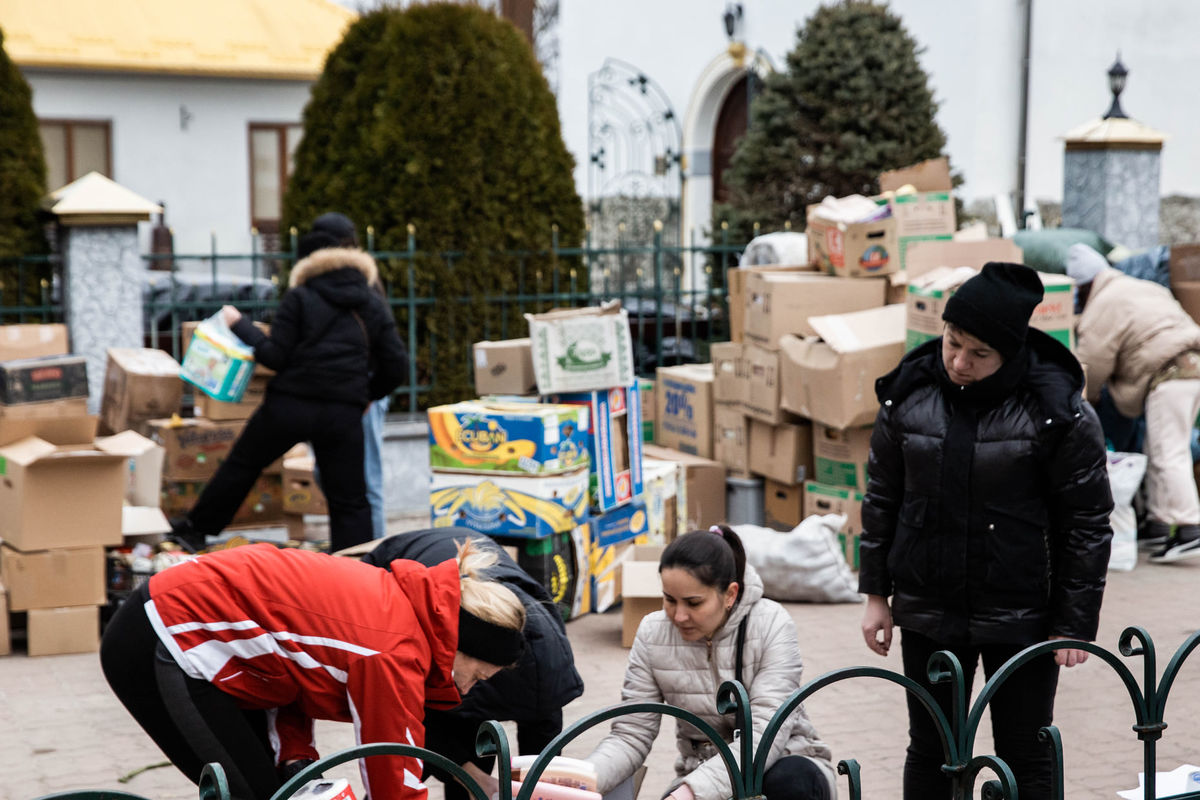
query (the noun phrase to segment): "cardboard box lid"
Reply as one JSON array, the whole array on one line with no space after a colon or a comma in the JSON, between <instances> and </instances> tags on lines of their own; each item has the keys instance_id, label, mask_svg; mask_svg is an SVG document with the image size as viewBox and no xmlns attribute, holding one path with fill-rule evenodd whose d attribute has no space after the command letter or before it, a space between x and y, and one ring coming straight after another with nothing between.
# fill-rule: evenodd
<instances>
[{"instance_id":1,"label":"cardboard box lid","mask_svg":"<svg viewBox=\"0 0 1200 800\"><path fill-rule=\"evenodd\" d=\"M162 350L150 348L108 348L107 353L109 358L127 373L156 377L179 377L180 371L180 364L168 353Z\"/></svg>"},{"instance_id":2,"label":"cardboard box lid","mask_svg":"<svg viewBox=\"0 0 1200 800\"><path fill-rule=\"evenodd\" d=\"M157 507L124 505L122 509L122 536L134 536L158 534L165 534L171 532L171 527L164 513Z\"/></svg>"},{"instance_id":3,"label":"cardboard box lid","mask_svg":"<svg viewBox=\"0 0 1200 800\"><path fill-rule=\"evenodd\" d=\"M0 447L0 456L6 461L25 466L32 466L37 464L79 459L97 459L107 461L115 461L125 459L128 455L114 455L94 449L80 449L69 445L60 447L40 438L31 436L13 443Z\"/></svg>"},{"instance_id":4,"label":"cardboard box lid","mask_svg":"<svg viewBox=\"0 0 1200 800\"><path fill-rule=\"evenodd\" d=\"M810 317L809 321L822 340L838 353L847 353L904 342L906 335L906 306L899 304L893 304L878 308L844 314Z\"/></svg>"},{"instance_id":5,"label":"cardboard box lid","mask_svg":"<svg viewBox=\"0 0 1200 800\"><path fill-rule=\"evenodd\" d=\"M96 438L94 443L97 449L104 452L129 457L136 457L161 446L150 439L133 430L127 430L113 435Z\"/></svg>"},{"instance_id":6,"label":"cardboard box lid","mask_svg":"<svg viewBox=\"0 0 1200 800\"><path fill-rule=\"evenodd\" d=\"M895 191L906 185L912 185L916 192L950 191L953 187L948 157L930 159L904 168L884 172L879 175L880 192Z\"/></svg>"},{"instance_id":7,"label":"cardboard box lid","mask_svg":"<svg viewBox=\"0 0 1200 800\"><path fill-rule=\"evenodd\" d=\"M936 293L956 289L967 280L977 275L979 271L972 267L964 266L953 267L941 265L913 278L909 283L909 293Z\"/></svg>"},{"instance_id":8,"label":"cardboard box lid","mask_svg":"<svg viewBox=\"0 0 1200 800\"><path fill-rule=\"evenodd\" d=\"M672 377L702 382L715 380L714 366L711 362L702 364L686 364L658 367L657 372Z\"/></svg>"},{"instance_id":9,"label":"cardboard box lid","mask_svg":"<svg viewBox=\"0 0 1200 800\"><path fill-rule=\"evenodd\" d=\"M1024 263L1023 250L1010 239L991 238L975 241L941 240L919 240L909 243L905 256L905 265L910 282L923 273L940 266L968 266L979 270L987 261L1000 261L1014 263Z\"/></svg>"},{"instance_id":10,"label":"cardboard box lid","mask_svg":"<svg viewBox=\"0 0 1200 800\"><path fill-rule=\"evenodd\" d=\"M622 597L647 597L662 598L662 587L659 572L659 558L655 557L651 560L625 560L621 568Z\"/></svg>"},{"instance_id":11,"label":"cardboard box lid","mask_svg":"<svg viewBox=\"0 0 1200 800\"><path fill-rule=\"evenodd\" d=\"M596 317L620 314L622 310L621 300L610 300L599 305L577 308L554 309L540 314L531 314L527 313L523 316L528 320L550 322L557 320L596 316Z\"/></svg>"},{"instance_id":12,"label":"cardboard box lid","mask_svg":"<svg viewBox=\"0 0 1200 800\"><path fill-rule=\"evenodd\" d=\"M689 466L718 468L724 470L725 466L719 461L652 444L643 444L643 456L683 464Z\"/></svg>"},{"instance_id":13,"label":"cardboard box lid","mask_svg":"<svg viewBox=\"0 0 1200 800\"><path fill-rule=\"evenodd\" d=\"M486 340L473 343L473 348L486 349L527 348L531 346L531 339L528 337L504 340Z\"/></svg>"},{"instance_id":14,"label":"cardboard box lid","mask_svg":"<svg viewBox=\"0 0 1200 800\"><path fill-rule=\"evenodd\" d=\"M0 445L5 445L30 437L37 437L57 445L65 445L90 443L94 440L99 420L98 415L86 415L38 418L28 418L0 417Z\"/></svg>"}]
</instances>

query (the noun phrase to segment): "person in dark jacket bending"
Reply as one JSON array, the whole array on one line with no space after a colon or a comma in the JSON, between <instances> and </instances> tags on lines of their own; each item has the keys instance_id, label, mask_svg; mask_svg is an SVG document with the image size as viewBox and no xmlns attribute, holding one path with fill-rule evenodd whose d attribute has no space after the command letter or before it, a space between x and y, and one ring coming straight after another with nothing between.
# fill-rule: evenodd
<instances>
[{"instance_id":1,"label":"person in dark jacket bending","mask_svg":"<svg viewBox=\"0 0 1200 800\"><path fill-rule=\"evenodd\" d=\"M473 539L476 550L496 552L499 561L485 570L488 577L506 586L520 599L526 610L524 654L514 667L476 684L459 705L449 710L425 710L425 747L449 758L464 767L490 796L499 788L496 779L490 776L495 757L480 758L475 751L476 734L483 720L516 721L519 753L528 754L539 753L563 728L562 707L583 693L583 682L574 666L573 655L559 608L546 589L521 568L498 544L481 534L466 528L435 528L393 535L384 539L361 560L385 569L398 558L428 565L438 564L457 553L457 542ZM446 800L469 800L468 792L445 772L426 763L423 778L433 775L444 783Z\"/></svg>"},{"instance_id":2,"label":"person in dark jacket bending","mask_svg":"<svg viewBox=\"0 0 1200 800\"><path fill-rule=\"evenodd\" d=\"M1044 291L1036 272L1020 264L988 263L950 298L944 310L945 334L909 352L896 369L875 383L881 406L871 438L868 485L864 500L859 591L868 596L862 631L868 647L883 656L890 648L893 624L900 627L904 674L928 687L927 662L934 651L949 650L961 661L969 684L981 657L987 677L1024 647L1050 639L1095 639L1109 555L1111 500L1103 435L1095 412L1082 400L1082 370L1066 346L1027 324ZM996 754L1012 768L1022 797L1051 796L1051 751L1037 739L1038 728L1051 724L1059 668L1084 662L1086 651L1064 648L1030 662L1002 686L990 705ZM950 797L952 781L941 769L945 755L931 715L909 694L909 741L903 781L905 799ZM951 684L929 687L949 718L951 711Z\"/></svg>"},{"instance_id":3,"label":"person in dark jacket bending","mask_svg":"<svg viewBox=\"0 0 1200 800\"><path fill-rule=\"evenodd\" d=\"M221 313L235 335L254 349L256 361L274 370L262 404L249 419L238 440L186 517L173 521L173 537L196 549L227 526L263 469L299 442L311 442L329 508L332 550L339 550L371 539L373 528L364 479L364 447L362 416L370 402L387 395L400 384L407 372L407 355L388 307L370 285L378 276L373 257L358 248L345 247L330 233L316 227L299 239L298 260L290 274L289 287L278 307L268 337L233 306L225 306Z\"/></svg>"}]
</instances>

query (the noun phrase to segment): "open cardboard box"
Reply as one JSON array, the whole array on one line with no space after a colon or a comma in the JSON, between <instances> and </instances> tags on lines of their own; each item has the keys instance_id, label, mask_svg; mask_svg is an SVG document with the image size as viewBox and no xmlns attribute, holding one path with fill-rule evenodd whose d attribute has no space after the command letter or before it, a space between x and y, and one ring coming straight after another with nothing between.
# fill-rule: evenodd
<instances>
[{"instance_id":1,"label":"open cardboard box","mask_svg":"<svg viewBox=\"0 0 1200 800\"><path fill-rule=\"evenodd\" d=\"M744 341L775 348L785 334L812 335L816 332L808 321L811 316L843 313L883 306L888 286L884 280L866 280L811 273L766 273L750 273L746 281L744 308L745 318Z\"/></svg>"},{"instance_id":2,"label":"open cardboard box","mask_svg":"<svg viewBox=\"0 0 1200 800\"><path fill-rule=\"evenodd\" d=\"M634 545L628 552L621 566L620 577L620 591L623 598L622 623L622 646L632 647L638 626L646 615L662 608L662 587L658 569L663 549L663 545Z\"/></svg>"},{"instance_id":3,"label":"open cardboard box","mask_svg":"<svg viewBox=\"0 0 1200 800\"><path fill-rule=\"evenodd\" d=\"M978 271L988 261L1023 263L1023 250L1010 239L990 238L981 240L967 241L924 240L911 242L906 252L906 273L910 284L923 274L938 267L949 267L968 266Z\"/></svg>"},{"instance_id":4,"label":"open cardboard box","mask_svg":"<svg viewBox=\"0 0 1200 800\"><path fill-rule=\"evenodd\" d=\"M948 158L942 157L921 162L906 168L884 172L879 176L880 192L891 195L875 197L876 202L888 204L896 221L900 267L903 271L907 266L907 250L912 244L922 241L944 241L952 239L956 229L956 215L952 181ZM906 186L913 190L902 194L895 193Z\"/></svg>"}]
</instances>

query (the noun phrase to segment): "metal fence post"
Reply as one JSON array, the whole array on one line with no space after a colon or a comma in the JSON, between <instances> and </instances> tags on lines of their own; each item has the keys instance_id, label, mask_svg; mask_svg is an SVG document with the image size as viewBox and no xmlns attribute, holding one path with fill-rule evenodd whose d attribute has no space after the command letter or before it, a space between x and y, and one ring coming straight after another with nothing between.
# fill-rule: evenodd
<instances>
[{"instance_id":1,"label":"metal fence post","mask_svg":"<svg viewBox=\"0 0 1200 800\"><path fill-rule=\"evenodd\" d=\"M663 224L661 220L655 219L653 225L654 230L653 247L654 271L655 329L656 345L656 355L655 366L663 366L663 310L662 306L663 302L662 276L663 264L662 236Z\"/></svg>"},{"instance_id":2,"label":"metal fence post","mask_svg":"<svg viewBox=\"0 0 1200 800\"><path fill-rule=\"evenodd\" d=\"M408 223L407 230L408 286L407 284L408 326L407 334L409 353L409 377L408 384L409 406L408 410L415 413L418 409L417 398L417 357L416 326L415 261L416 254L415 231L415 225Z\"/></svg>"}]
</instances>

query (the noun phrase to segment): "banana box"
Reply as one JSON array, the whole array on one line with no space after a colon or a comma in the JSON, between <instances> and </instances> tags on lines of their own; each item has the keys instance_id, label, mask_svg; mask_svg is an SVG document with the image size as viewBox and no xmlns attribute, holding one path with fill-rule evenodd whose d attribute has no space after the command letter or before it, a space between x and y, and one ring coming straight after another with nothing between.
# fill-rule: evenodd
<instances>
[{"instance_id":1,"label":"banana box","mask_svg":"<svg viewBox=\"0 0 1200 800\"><path fill-rule=\"evenodd\" d=\"M588 408L590 424L586 441L590 457L590 501L594 512L605 512L639 499L643 493L642 450L642 400L638 381L626 387L616 387L603 390L549 395L543 398L548 403L570 404Z\"/></svg>"},{"instance_id":2,"label":"banana box","mask_svg":"<svg viewBox=\"0 0 1200 800\"><path fill-rule=\"evenodd\" d=\"M588 570L589 526L585 523L570 530L535 539L497 536L492 538L512 553L519 566L545 588L558 607L565 622L589 612L592 608L590 576Z\"/></svg>"},{"instance_id":3,"label":"banana box","mask_svg":"<svg viewBox=\"0 0 1200 800\"><path fill-rule=\"evenodd\" d=\"M431 468L436 471L516 473L522 475L546 475L569 472L589 466L588 430L590 409L585 407L522 402L466 401L430 408L428 412Z\"/></svg>"},{"instance_id":4,"label":"banana box","mask_svg":"<svg viewBox=\"0 0 1200 800\"><path fill-rule=\"evenodd\" d=\"M589 578L591 582L592 610L598 613L606 611L621 600L621 564L632 551L633 545L649 543L649 524L645 506L638 501L591 518L591 549L589 555Z\"/></svg>"},{"instance_id":5,"label":"banana box","mask_svg":"<svg viewBox=\"0 0 1200 800\"><path fill-rule=\"evenodd\" d=\"M431 490L431 522L434 527L465 527L485 534L511 537L540 538L586 525L588 506L588 470L579 469L572 473L536 477L503 474L470 474L433 471Z\"/></svg>"}]
</instances>

